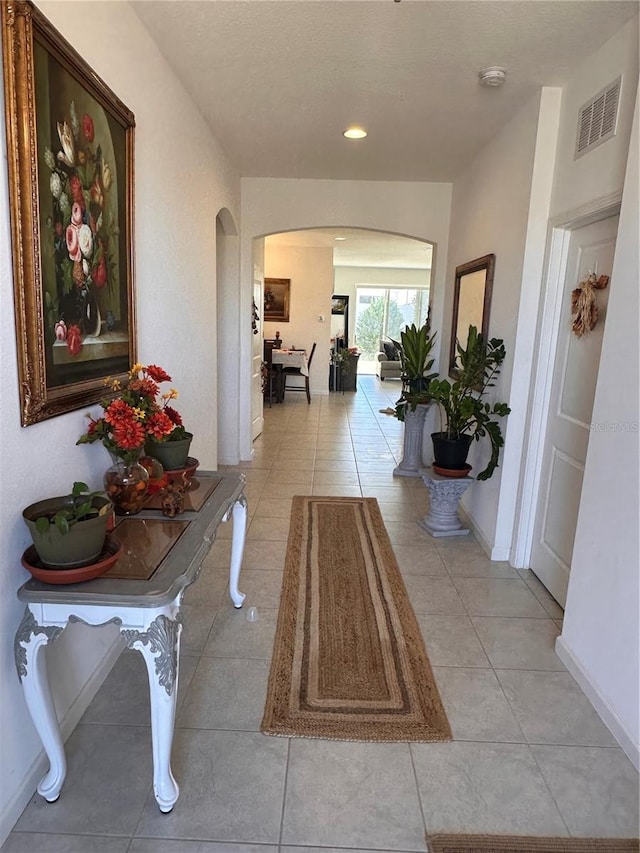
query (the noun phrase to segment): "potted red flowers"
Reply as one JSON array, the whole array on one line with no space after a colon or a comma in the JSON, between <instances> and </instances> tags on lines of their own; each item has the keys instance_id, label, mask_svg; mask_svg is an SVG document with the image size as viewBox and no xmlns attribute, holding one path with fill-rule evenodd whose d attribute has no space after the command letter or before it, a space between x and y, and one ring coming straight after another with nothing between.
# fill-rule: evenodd
<instances>
[{"instance_id":1,"label":"potted red flowers","mask_svg":"<svg viewBox=\"0 0 640 853\"><path fill-rule=\"evenodd\" d=\"M103 416L97 419L90 417L88 431L80 437L77 444L101 442L116 462L105 474L105 489L120 514L132 514L140 510L146 496L148 471L137 463L143 451L161 460L162 449L175 445L180 447L182 464L186 463L192 435L185 430L180 415L169 403L179 395L175 388L161 394L160 383L171 382L171 377L160 366L135 364L131 370L127 384L123 389L117 380L106 380L112 391L120 391L119 396L102 400ZM172 460L166 468L180 468Z\"/></svg>"}]
</instances>

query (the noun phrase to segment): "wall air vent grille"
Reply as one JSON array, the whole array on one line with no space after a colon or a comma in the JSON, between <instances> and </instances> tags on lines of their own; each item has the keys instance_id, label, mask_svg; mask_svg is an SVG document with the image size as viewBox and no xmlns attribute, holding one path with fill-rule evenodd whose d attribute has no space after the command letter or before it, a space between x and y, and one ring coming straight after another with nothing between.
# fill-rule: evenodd
<instances>
[{"instance_id":1,"label":"wall air vent grille","mask_svg":"<svg viewBox=\"0 0 640 853\"><path fill-rule=\"evenodd\" d=\"M620 76L580 108L574 160L582 156L615 135L616 131L621 82Z\"/></svg>"}]
</instances>

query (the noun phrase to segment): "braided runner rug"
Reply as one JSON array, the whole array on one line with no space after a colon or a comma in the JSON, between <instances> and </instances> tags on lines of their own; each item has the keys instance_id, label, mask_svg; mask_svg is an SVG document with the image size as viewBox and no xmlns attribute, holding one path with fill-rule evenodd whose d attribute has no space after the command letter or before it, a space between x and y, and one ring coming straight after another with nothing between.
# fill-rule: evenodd
<instances>
[{"instance_id":1,"label":"braided runner rug","mask_svg":"<svg viewBox=\"0 0 640 853\"><path fill-rule=\"evenodd\" d=\"M543 838L514 836L452 835L436 835L427 839L428 850L432 853L638 853L640 846L638 839L586 838Z\"/></svg>"},{"instance_id":2,"label":"braided runner rug","mask_svg":"<svg viewBox=\"0 0 640 853\"><path fill-rule=\"evenodd\" d=\"M293 500L283 584L262 730L263 734L360 741L447 741L452 733L442 705L422 638L375 498L310 497L295 496Z\"/></svg>"}]
</instances>

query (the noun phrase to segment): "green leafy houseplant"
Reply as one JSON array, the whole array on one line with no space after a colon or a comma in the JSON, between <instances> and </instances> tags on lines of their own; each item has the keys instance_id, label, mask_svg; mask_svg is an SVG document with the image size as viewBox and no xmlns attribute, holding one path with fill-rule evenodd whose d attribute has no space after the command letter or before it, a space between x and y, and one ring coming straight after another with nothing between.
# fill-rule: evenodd
<instances>
[{"instance_id":1,"label":"green leafy houseplant","mask_svg":"<svg viewBox=\"0 0 640 853\"><path fill-rule=\"evenodd\" d=\"M331 365L336 365L342 374L349 374L353 368L354 361L353 356L358 355L359 351L358 347L351 347L338 350L331 350L330 361Z\"/></svg>"},{"instance_id":2,"label":"green leafy houseplant","mask_svg":"<svg viewBox=\"0 0 640 853\"><path fill-rule=\"evenodd\" d=\"M71 494L42 500L23 509L23 518L30 531L36 552L44 565L54 568L70 568L90 564L102 551L112 508L111 502L103 492L89 492L87 484L75 481Z\"/></svg>"},{"instance_id":3,"label":"green leafy houseplant","mask_svg":"<svg viewBox=\"0 0 640 853\"><path fill-rule=\"evenodd\" d=\"M54 525L61 535L68 534L73 525L81 521L100 516L108 512L110 507L109 501L94 501L96 497L105 498L104 492L98 491L90 492L86 483L75 481L73 487L71 495L63 499L65 501L56 512L43 514L38 517L35 522L37 531L42 534L47 533L50 525Z\"/></svg>"},{"instance_id":4,"label":"green leafy houseplant","mask_svg":"<svg viewBox=\"0 0 640 853\"><path fill-rule=\"evenodd\" d=\"M444 418L440 435L448 440L459 440L470 445L471 440L479 441L483 436L488 436L491 444L491 456L487 467L477 475L477 480L485 480L491 477L498 464L499 452L504 443L498 418L507 416L511 410L506 403L498 402L491 404L482 400L488 389L493 387L506 355L503 340L494 338L486 342L475 326L470 326L465 348L458 341L456 345L459 366L458 375L453 384L445 379L435 379L430 382L428 392L432 400L437 403Z\"/></svg>"},{"instance_id":5,"label":"green leafy houseplant","mask_svg":"<svg viewBox=\"0 0 640 853\"><path fill-rule=\"evenodd\" d=\"M400 342L392 340L398 351L401 365L402 393L395 406L395 415L400 421L404 421L407 410L414 411L418 405L430 402L431 397L429 389L431 381L439 375L435 372L429 373L435 361L431 354L435 342L436 334L430 335L430 325L428 320L419 328L415 324L407 325L400 335Z\"/></svg>"}]
</instances>

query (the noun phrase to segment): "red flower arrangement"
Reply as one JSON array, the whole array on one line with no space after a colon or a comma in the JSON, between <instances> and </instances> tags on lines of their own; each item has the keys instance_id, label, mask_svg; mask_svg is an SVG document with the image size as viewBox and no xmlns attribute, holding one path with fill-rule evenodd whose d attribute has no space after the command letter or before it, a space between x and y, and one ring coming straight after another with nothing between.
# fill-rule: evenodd
<instances>
[{"instance_id":1,"label":"red flower arrangement","mask_svg":"<svg viewBox=\"0 0 640 853\"><path fill-rule=\"evenodd\" d=\"M104 412L101 418L95 419L89 415L89 425L87 431L78 439L77 444L90 444L99 440L112 456L130 464L136 461L147 440L152 439L160 442L184 439L187 435L180 414L167 403L177 398L178 392L173 388L164 393L160 393L160 382L171 382L171 378L163 368L153 365L135 364L129 373L129 379L123 391L118 380L107 378L105 382L113 392L121 391L119 396L101 401Z\"/></svg>"}]
</instances>

